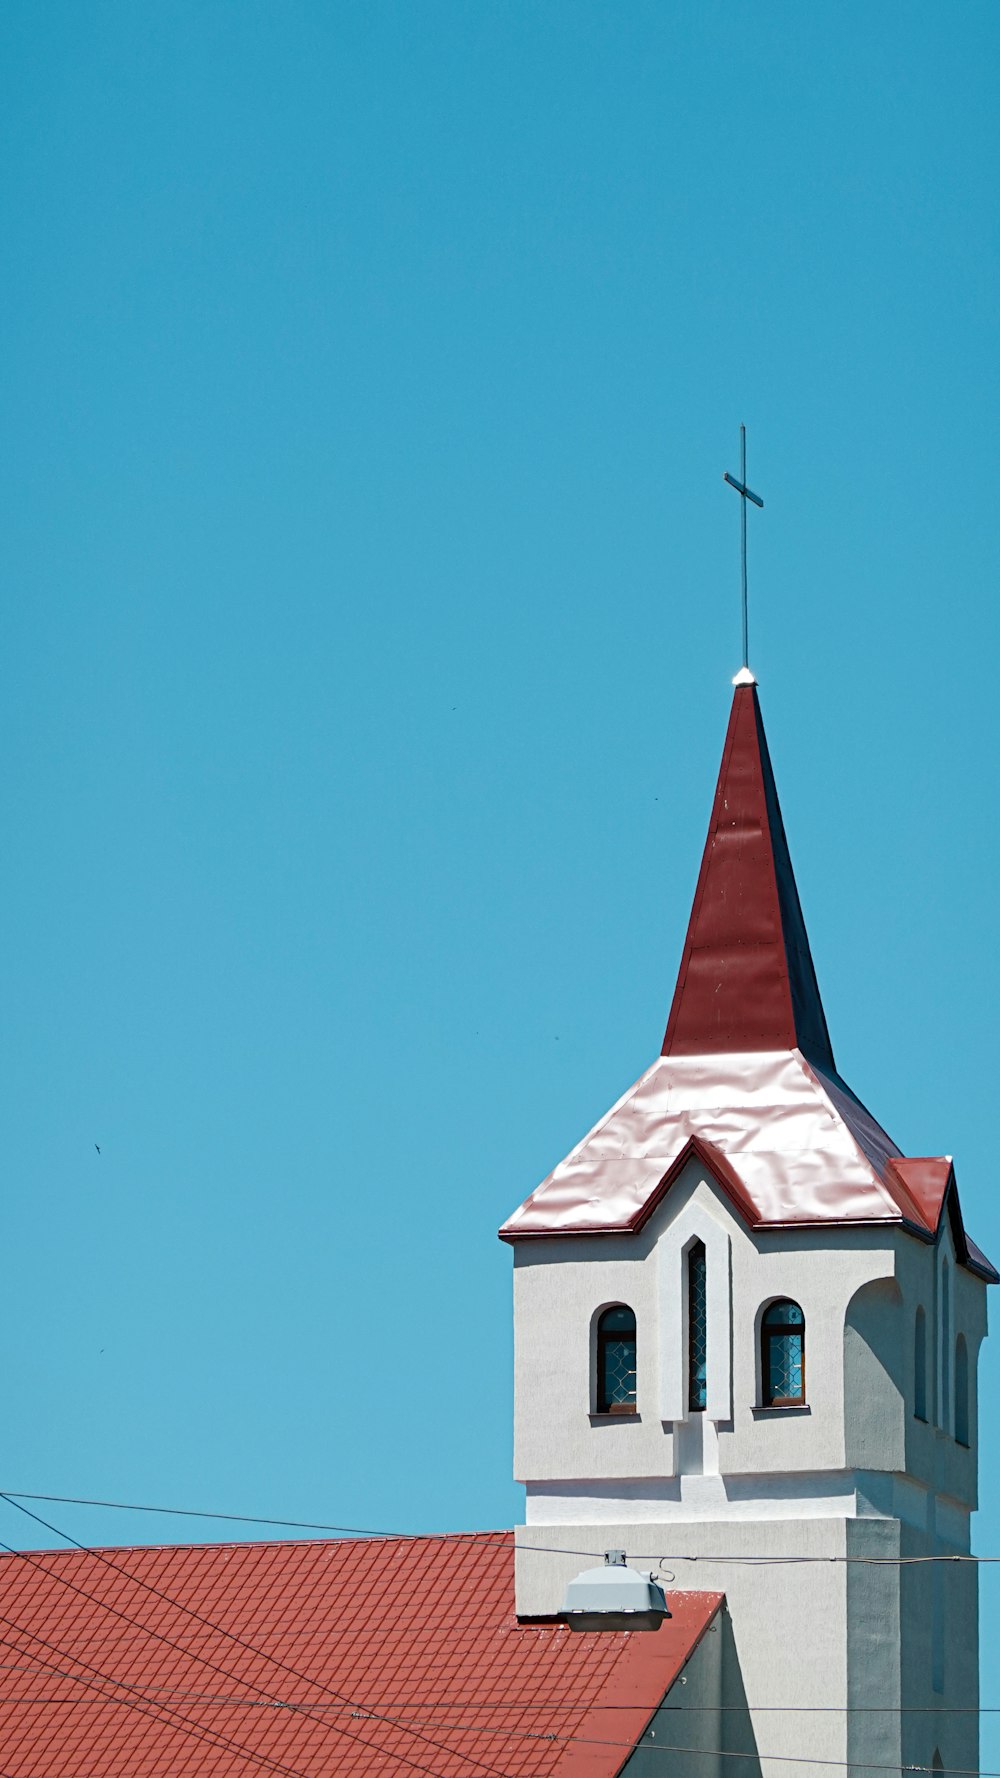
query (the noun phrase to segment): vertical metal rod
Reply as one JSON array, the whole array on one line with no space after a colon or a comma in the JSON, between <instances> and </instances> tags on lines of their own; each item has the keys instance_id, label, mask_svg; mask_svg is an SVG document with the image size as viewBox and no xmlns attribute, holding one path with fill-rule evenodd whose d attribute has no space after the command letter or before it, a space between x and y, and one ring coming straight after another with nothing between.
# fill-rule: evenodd
<instances>
[{"instance_id":1,"label":"vertical metal rod","mask_svg":"<svg viewBox=\"0 0 1000 1778\"><path fill-rule=\"evenodd\" d=\"M742 664L744 669L748 669L748 607L747 584L747 525L746 498L745 493L741 499L741 557L742 579ZM746 440L745 425L741 423L740 429L741 443L741 482L746 489Z\"/></svg>"}]
</instances>

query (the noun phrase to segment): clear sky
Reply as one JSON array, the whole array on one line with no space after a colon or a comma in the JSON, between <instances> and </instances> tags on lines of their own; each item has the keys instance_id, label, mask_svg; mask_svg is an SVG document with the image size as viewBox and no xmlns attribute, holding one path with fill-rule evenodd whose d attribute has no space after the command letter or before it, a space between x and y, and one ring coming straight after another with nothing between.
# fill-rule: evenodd
<instances>
[{"instance_id":1,"label":"clear sky","mask_svg":"<svg viewBox=\"0 0 1000 1778\"><path fill-rule=\"evenodd\" d=\"M590 0L330 4L323 0L8 0L0 13L0 249L3 265L0 783L4 1215L2 1487L400 1529L510 1525L521 1511L510 1475L510 1257L495 1227L658 1052L695 880L739 652L738 498L723 485L744 419L764 511L751 513L751 650L817 967L841 1070L908 1153L954 1152L970 1232L999 1260L996 753L999 11L995 4L812 7ZM981 1550L1000 1555L999 1339L984 1352ZM60 1508L55 1521L91 1541L163 1540L188 1528L160 1518ZM983 1571L984 1645L1000 1636L1000 1568ZM4 1507L0 1538L30 1544L41 1535ZM983 1764L1000 1766L1000 1733L986 1727Z\"/></svg>"}]
</instances>

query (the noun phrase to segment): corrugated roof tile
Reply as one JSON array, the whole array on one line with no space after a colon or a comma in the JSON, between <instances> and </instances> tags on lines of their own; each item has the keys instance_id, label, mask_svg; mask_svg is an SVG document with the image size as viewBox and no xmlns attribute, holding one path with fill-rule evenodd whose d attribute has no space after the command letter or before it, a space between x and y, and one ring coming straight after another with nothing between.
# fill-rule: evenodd
<instances>
[{"instance_id":1,"label":"corrugated roof tile","mask_svg":"<svg viewBox=\"0 0 1000 1778\"><path fill-rule=\"evenodd\" d=\"M672 1618L655 1633L575 1633L561 1626L519 1625L513 1613L513 1540L506 1532L457 1537L165 1547L92 1552L62 1551L0 1557L0 1758L6 1778L232 1778L262 1769L314 1778L389 1778L420 1770L444 1778L499 1774L506 1778L614 1778L628 1751L608 1741L633 1743L718 1610L720 1594L672 1593Z\"/></svg>"}]
</instances>

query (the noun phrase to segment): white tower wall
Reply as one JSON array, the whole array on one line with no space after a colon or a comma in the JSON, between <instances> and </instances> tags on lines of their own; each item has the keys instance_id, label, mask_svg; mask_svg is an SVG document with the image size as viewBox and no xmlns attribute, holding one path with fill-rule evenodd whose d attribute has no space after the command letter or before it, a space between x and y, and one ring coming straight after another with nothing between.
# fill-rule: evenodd
<instances>
[{"instance_id":1,"label":"white tower wall","mask_svg":"<svg viewBox=\"0 0 1000 1778\"><path fill-rule=\"evenodd\" d=\"M724 1589L731 1614L734 1647L764 1773L815 1778L815 1760L929 1765L935 1747L948 1765L976 1766L975 1716L943 1713L978 1704L976 1574L973 1565L900 1565L899 1557L967 1553L976 1482L976 1362L986 1328L985 1285L957 1263L948 1222L935 1246L892 1226L784 1229L753 1234L702 1162L692 1159L640 1234L542 1238L515 1245L515 1472L526 1487L526 1525L517 1532L517 1609L521 1616L553 1616L584 1552L615 1546L672 1570L678 1586ZM790 1297L805 1311L806 1407L761 1407L759 1316L778 1297ZM595 1412L595 1326L599 1310L615 1301L630 1305L637 1321L637 1400L634 1418ZM705 1242L708 1271L707 1411L687 1411L685 1253L693 1238ZM918 1369L915 1342L917 1307L925 1311L924 1420L917 1418ZM966 1415L954 1356L960 1334L967 1351Z\"/></svg>"}]
</instances>

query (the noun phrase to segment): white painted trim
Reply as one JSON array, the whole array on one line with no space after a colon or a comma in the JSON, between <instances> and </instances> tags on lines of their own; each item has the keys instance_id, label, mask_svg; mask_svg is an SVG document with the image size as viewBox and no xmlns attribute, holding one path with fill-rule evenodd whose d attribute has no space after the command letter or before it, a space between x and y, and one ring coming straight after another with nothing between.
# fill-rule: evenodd
<instances>
[{"instance_id":1,"label":"white painted trim","mask_svg":"<svg viewBox=\"0 0 1000 1778\"><path fill-rule=\"evenodd\" d=\"M544 1526L711 1523L721 1526L743 1522L829 1518L869 1518L897 1520L939 1536L959 1552L970 1548L970 1514L961 1504L934 1494L908 1478L860 1469L775 1476L640 1478L605 1483L589 1480L528 1485L526 1496L525 1528Z\"/></svg>"},{"instance_id":2,"label":"white painted trim","mask_svg":"<svg viewBox=\"0 0 1000 1778\"><path fill-rule=\"evenodd\" d=\"M703 1242L706 1252L707 1298L707 1374L706 1417L715 1423L732 1419L732 1328L731 1241L727 1230L718 1222L705 1201L694 1198L663 1233L658 1242L660 1419L671 1423L688 1419L687 1251L697 1239Z\"/></svg>"},{"instance_id":3,"label":"white painted trim","mask_svg":"<svg viewBox=\"0 0 1000 1778\"><path fill-rule=\"evenodd\" d=\"M857 1479L853 1473L807 1474L770 1480L761 1487L761 1478L682 1477L662 1480L650 1478L613 1486L585 1482L555 1484L551 1491L530 1487L526 1500L526 1526L551 1525L712 1522L716 1524L768 1520L855 1517L857 1510Z\"/></svg>"}]
</instances>

